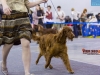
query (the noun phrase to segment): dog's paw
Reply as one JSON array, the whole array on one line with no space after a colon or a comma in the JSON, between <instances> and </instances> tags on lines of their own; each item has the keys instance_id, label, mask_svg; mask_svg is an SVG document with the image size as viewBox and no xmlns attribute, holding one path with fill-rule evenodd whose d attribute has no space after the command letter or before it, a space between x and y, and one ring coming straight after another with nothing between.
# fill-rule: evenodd
<instances>
[{"instance_id":1,"label":"dog's paw","mask_svg":"<svg viewBox=\"0 0 100 75\"><path fill-rule=\"evenodd\" d=\"M45 65L45 69L47 69L47 67Z\"/></svg>"},{"instance_id":2,"label":"dog's paw","mask_svg":"<svg viewBox=\"0 0 100 75\"><path fill-rule=\"evenodd\" d=\"M49 67L50 69L54 69L53 68L50 64Z\"/></svg>"},{"instance_id":3,"label":"dog's paw","mask_svg":"<svg viewBox=\"0 0 100 75\"><path fill-rule=\"evenodd\" d=\"M38 63L38 61L36 61L36 66Z\"/></svg>"},{"instance_id":4,"label":"dog's paw","mask_svg":"<svg viewBox=\"0 0 100 75\"><path fill-rule=\"evenodd\" d=\"M74 74L74 71L68 73L73 74Z\"/></svg>"},{"instance_id":5,"label":"dog's paw","mask_svg":"<svg viewBox=\"0 0 100 75\"><path fill-rule=\"evenodd\" d=\"M47 69L47 67L49 66L45 65L45 69Z\"/></svg>"}]
</instances>

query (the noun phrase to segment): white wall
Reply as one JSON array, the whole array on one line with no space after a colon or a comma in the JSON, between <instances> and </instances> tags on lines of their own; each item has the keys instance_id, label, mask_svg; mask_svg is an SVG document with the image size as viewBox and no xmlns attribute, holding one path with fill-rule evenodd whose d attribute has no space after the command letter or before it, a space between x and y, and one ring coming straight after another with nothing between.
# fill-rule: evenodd
<instances>
[{"instance_id":1,"label":"white wall","mask_svg":"<svg viewBox=\"0 0 100 75\"><path fill-rule=\"evenodd\" d=\"M81 12L82 12L84 8L87 8L88 10L88 12L100 12L100 6L91 6L91 0L52 0L53 4L54 4L55 8L59 5L63 8L61 9L64 10L66 14L67 15L71 15L71 8L75 8L76 11ZM50 1L50 0L48 2L48 4L52 6L52 5ZM54 8L52 7L52 11L55 12ZM32 1L37 1L35 0L29 0ZM44 7L43 3L42 6L43 7Z\"/></svg>"}]
</instances>

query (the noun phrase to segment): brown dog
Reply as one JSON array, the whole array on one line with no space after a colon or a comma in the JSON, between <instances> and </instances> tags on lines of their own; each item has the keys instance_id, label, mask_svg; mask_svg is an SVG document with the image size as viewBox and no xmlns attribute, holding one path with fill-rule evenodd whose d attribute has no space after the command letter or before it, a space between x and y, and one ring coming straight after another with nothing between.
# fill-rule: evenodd
<instances>
[{"instance_id":1,"label":"brown dog","mask_svg":"<svg viewBox=\"0 0 100 75\"><path fill-rule=\"evenodd\" d=\"M53 68L51 64L50 64L52 57L60 57L64 63L65 65L65 66L69 72L69 73L73 74L74 72L71 68L68 56L67 51L66 40L67 38L71 40L73 40L74 36L73 32L72 31L68 26L64 26L62 30L56 34L49 34L38 37L38 36L33 35L33 40L35 40L39 42L40 52L36 61L36 63L37 65L41 56L44 56L46 61L45 67L46 69L49 65L50 70L51 69Z\"/></svg>"}]
</instances>

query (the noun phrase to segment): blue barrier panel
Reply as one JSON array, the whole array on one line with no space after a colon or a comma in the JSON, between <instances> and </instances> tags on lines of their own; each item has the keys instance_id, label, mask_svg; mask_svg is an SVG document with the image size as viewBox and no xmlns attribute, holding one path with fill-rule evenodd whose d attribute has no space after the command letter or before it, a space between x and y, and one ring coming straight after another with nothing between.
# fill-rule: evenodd
<instances>
[{"instance_id":1,"label":"blue barrier panel","mask_svg":"<svg viewBox=\"0 0 100 75\"><path fill-rule=\"evenodd\" d=\"M82 26L82 34L84 37L89 36L93 36L95 39L96 36L100 36L100 22L71 22L67 23L43 23L46 24L57 24L58 25L63 24L67 25L70 24L74 25L75 24L81 24Z\"/></svg>"},{"instance_id":2,"label":"blue barrier panel","mask_svg":"<svg viewBox=\"0 0 100 75\"><path fill-rule=\"evenodd\" d=\"M95 23L98 24L96 23L100 24L100 22L74 22L64 23L66 22L61 23L51 22L52 23L48 22L50 23L43 23L46 24L84 24L82 25L87 24L92 24L90 23L95 24Z\"/></svg>"}]
</instances>

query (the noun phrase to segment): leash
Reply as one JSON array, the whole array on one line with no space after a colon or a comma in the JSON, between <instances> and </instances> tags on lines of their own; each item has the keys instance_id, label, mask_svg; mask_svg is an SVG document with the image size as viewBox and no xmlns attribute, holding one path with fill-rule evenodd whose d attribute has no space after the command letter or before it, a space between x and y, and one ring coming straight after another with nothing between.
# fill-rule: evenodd
<instances>
[{"instance_id":1,"label":"leash","mask_svg":"<svg viewBox=\"0 0 100 75\"><path fill-rule=\"evenodd\" d=\"M56 9L52 0L50 0L56 13L58 15L59 17L59 15Z\"/></svg>"},{"instance_id":2,"label":"leash","mask_svg":"<svg viewBox=\"0 0 100 75\"><path fill-rule=\"evenodd\" d=\"M56 13L58 15L59 17L59 15L56 9L52 0L50 0ZM44 2L44 6L46 9L48 5L47 1L45 4ZM46 5L47 5L47 6L46 7Z\"/></svg>"}]
</instances>

